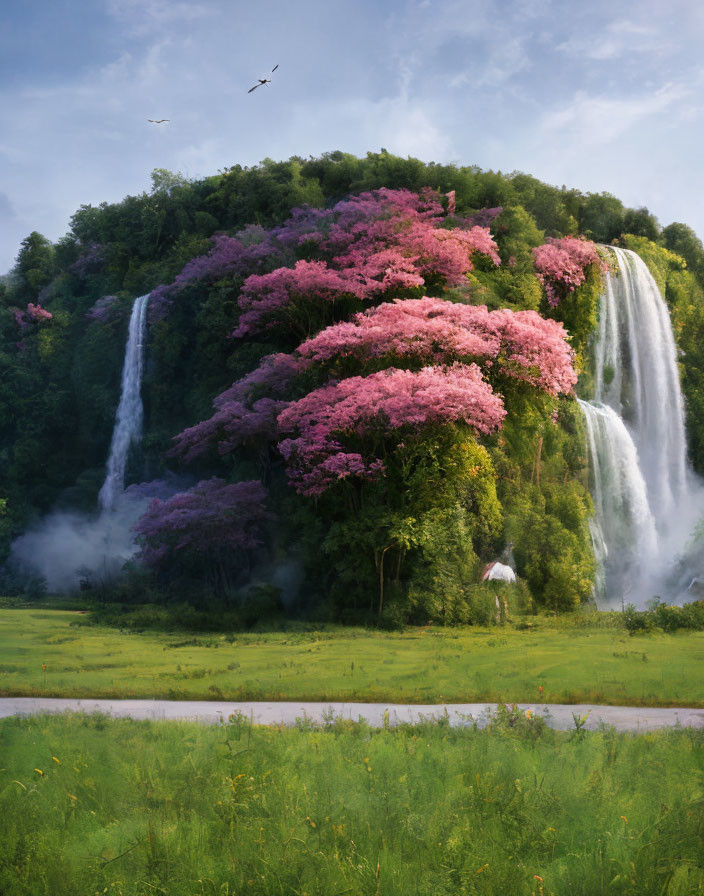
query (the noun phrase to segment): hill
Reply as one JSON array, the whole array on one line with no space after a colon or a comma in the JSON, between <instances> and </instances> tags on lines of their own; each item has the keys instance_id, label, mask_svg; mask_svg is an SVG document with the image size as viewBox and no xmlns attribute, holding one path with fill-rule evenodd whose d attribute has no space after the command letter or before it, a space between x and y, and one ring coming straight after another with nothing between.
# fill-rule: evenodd
<instances>
[{"instance_id":1,"label":"hill","mask_svg":"<svg viewBox=\"0 0 704 896\"><path fill-rule=\"evenodd\" d=\"M134 296L149 293L148 353L143 388L145 436L128 461L127 482L160 482L141 491L162 496L139 524L143 565L121 586L120 595L223 602L275 613L288 600L299 611L342 620L483 622L495 615L497 597L521 606L568 610L590 600L596 568L587 520L592 512L583 425L572 388L590 389L589 340L595 326L605 257L596 244L617 242L638 251L650 266L670 306L680 350L691 457L697 469L704 466L704 410L701 390L704 252L694 232L679 222L662 229L647 209L626 209L615 197L546 186L532 177L402 160L383 151L360 160L343 153L224 171L196 183L157 169L151 193L75 212L69 234L54 246L36 232L25 239L9 284L0 288L0 494L2 551L35 518L50 511L93 513L101 483L118 399L126 333ZM521 583L496 590L477 584L483 564L512 549ZM21 586L9 571L5 591Z\"/></svg>"}]
</instances>

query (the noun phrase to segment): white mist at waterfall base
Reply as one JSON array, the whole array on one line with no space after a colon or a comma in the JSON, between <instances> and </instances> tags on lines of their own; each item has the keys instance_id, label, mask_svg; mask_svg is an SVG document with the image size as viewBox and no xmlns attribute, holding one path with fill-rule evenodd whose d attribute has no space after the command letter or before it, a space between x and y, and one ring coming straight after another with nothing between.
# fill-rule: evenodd
<instances>
[{"instance_id":1,"label":"white mist at waterfall base","mask_svg":"<svg viewBox=\"0 0 704 896\"><path fill-rule=\"evenodd\" d=\"M152 494L124 492L124 481L130 449L141 440L143 413L140 391L143 371L146 330L146 314L149 295L135 299L131 315L122 374L120 402L117 409L105 480L99 495L99 513L92 516L72 511L57 511L50 514L20 537L12 544L11 559L15 565L30 570L44 579L50 591L68 591L76 589L85 580L93 584L107 584L115 580L124 565L136 552L132 527L145 509Z\"/></svg>"},{"instance_id":2,"label":"white mist at waterfall base","mask_svg":"<svg viewBox=\"0 0 704 896\"><path fill-rule=\"evenodd\" d=\"M682 568L695 525L704 511L704 486L687 464L684 405L677 364L677 354L668 309L646 265L635 252L610 246L619 271L607 274L601 302L594 354L594 400L579 402L584 414L588 439L595 516L591 523L592 539L599 568L597 599L608 606L632 603L641 608L656 596L672 601L693 599L683 582L689 573Z\"/></svg>"},{"instance_id":3,"label":"white mist at waterfall base","mask_svg":"<svg viewBox=\"0 0 704 896\"><path fill-rule=\"evenodd\" d=\"M95 516L69 511L56 511L51 513L17 539L11 547L11 562L21 570L30 571L44 580L47 588L52 593L71 592L77 590L83 582L102 587L114 583L121 573L125 563L136 553L132 528L149 503L145 500L131 501L125 499L118 501L112 511Z\"/></svg>"}]
</instances>

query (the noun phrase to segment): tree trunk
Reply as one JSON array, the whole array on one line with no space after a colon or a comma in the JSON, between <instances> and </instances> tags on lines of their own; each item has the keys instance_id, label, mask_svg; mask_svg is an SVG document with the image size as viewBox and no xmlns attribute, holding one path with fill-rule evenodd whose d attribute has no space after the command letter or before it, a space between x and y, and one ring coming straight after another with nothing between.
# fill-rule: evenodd
<instances>
[{"instance_id":1,"label":"tree trunk","mask_svg":"<svg viewBox=\"0 0 704 896\"><path fill-rule=\"evenodd\" d=\"M535 469L536 467L536 483L540 489L540 474L541 458L543 442L543 436L541 435L538 440L538 444L536 454Z\"/></svg>"},{"instance_id":2,"label":"tree trunk","mask_svg":"<svg viewBox=\"0 0 704 896\"><path fill-rule=\"evenodd\" d=\"M380 621L383 607L384 585L384 560L385 554L391 546L391 544L382 550L379 565L379 607L378 616Z\"/></svg>"},{"instance_id":3,"label":"tree trunk","mask_svg":"<svg viewBox=\"0 0 704 896\"><path fill-rule=\"evenodd\" d=\"M396 584L398 584L400 580L400 573L403 556L404 552L404 548L400 546L399 550L396 568L395 579Z\"/></svg>"}]
</instances>

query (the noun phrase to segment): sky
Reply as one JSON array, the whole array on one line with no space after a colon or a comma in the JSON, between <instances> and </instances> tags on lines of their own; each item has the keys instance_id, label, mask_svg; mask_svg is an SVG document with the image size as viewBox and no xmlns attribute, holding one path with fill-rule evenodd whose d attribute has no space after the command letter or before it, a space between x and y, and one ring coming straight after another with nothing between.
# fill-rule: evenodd
<instances>
[{"instance_id":1,"label":"sky","mask_svg":"<svg viewBox=\"0 0 704 896\"><path fill-rule=\"evenodd\" d=\"M548 183L593 192L609 191L631 207L647 206L663 225L682 220L704 237L704 170L700 160L704 143L704 5L697 0L590 0L589 4L557 0L267 0L263 4L231 0L6 0L0 12L0 274L12 267L23 238L36 229L54 241L69 231L71 215L80 205L114 201L149 190L153 168L165 168L196 179L236 164L253 165L266 158L307 157L338 149L360 156L383 147L395 154L430 161L529 173ZM278 64L272 83L249 94L248 89ZM164 125L148 124L147 118L170 118Z\"/></svg>"}]
</instances>

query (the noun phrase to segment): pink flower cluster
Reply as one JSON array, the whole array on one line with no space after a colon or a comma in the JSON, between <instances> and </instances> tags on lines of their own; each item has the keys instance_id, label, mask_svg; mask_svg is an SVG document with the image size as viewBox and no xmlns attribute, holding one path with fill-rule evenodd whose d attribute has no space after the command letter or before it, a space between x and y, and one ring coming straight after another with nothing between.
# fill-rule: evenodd
<instances>
[{"instance_id":1,"label":"pink flower cluster","mask_svg":"<svg viewBox=\"0 0 704 896\"><path fill-rule=\"evenodd\" d=\"M289 354L281 353L276 353L263 358L259 366L239 380L214 400L214 407L219 408L229 401L250 401L254 397L260 397L272 394L276 396L281 396L285 394L291 382L306 366L302 359Z\"/></svg>"},{"instance_id":2,"label":"pink flower cluster","mask_svg":"<svg viewBox=\"0 0 704 896\"><path fill-rule=\"evenodd\" d=\"M471 256L475 252L489 256L496 266L500 263L497 246L487 228L477 227L466 230L460 228L444 229L427 220L396 221L393 230L389 233L386 220L379 222L383 227L374 227L365 235L347 248L346 254L337 255L334 260L335 264L360 270L373 259L384 258L383 251L390 252L391 261L405 260L408 271L417 275L413 285L423 285L428 277L442 278L448 286L459 282L473 267ZM384 272L382 267L378 272L376 279Z\"/></svg>"},{"instance_id":3,"label":"pink flower cluster","mask_svg":"<svg viewBox=\"0 0 704 896\"><path fill-rule=\"evenodd\" d=\"M596 245L589 240L572 237L550 238L545 244L533 249L535 265L538 277L546 292L549 304L554 307L558 304L565 290L572 292L585 281L587 268L592 264L598 265L604 273L608 267L600 254Z\"/></svg>"},{"instance_id":4,"label":"pink flower cluster","mask_svg":"<svg viewBox=\"0 0 704 896\"><path fill-rule=\"evenodd\" d=\"M462 422L471 427L475 434L488 434L501 426L505 413L500 397L494 394L476 365L455 364L450 367L426 367L418 371L391 369L365 377L353 377L315 390L280 413L278 423L281 432L292 432L295 436L281 441L279 448L288 465L288 474L299 493L313 496L321 494L339 479L354 476L373 479L383 472L383 460L376 455L390 430L409 428L416 431L430 424ZM351 438L359 444L361 450L351 451L343 443Z\"/></svg>"},{"instance_id":5,"label":"pink flower cluster","mask_svg":"<svg viewBox=\"0 0 704 896\"><path fill-rule=\"evenodd\" d=\"M293 268L283 267L265 275L251 275L246 281L240 293L239 304L244 312L232 336L238 337L257 331L264 319L271 320L277 312L296 304L304 304L301 313L304 320L306 316L306 306L335 301L344 295L363 297L364 291L358 277L352 272L339 272L328 268L325 262L300 260Z\"/></svg>"},{"instance_id":6,"label":"pink flower cluster","mask_svg":"<svg viewBox=\"0 0 704 896\"><path fill-rule=\"evenodd\" d=\"M47 321L53 319L52 313L42 308L41 304L37 304L29 303L27 307L27 314L31 321L36 322Z\"/></svg>"},{"instance_id":7,"label":"pink flower cluster","mask_svg":"<svg viewBox=\"0 0 704 896\"><path fill-rule=\"evenodd\" d=\"M214 280L229 276L247 277L254 270L265 269L272 258L277 257L280 263L293 260L293 256L285 252L277 245L271 234L259 227L253 226L240 232L234 237L219 233L212 236L212 249L204 255L196 257L187 263L171 284L158 286L150 293L149 314L152 324L165 318L175 295L191 283L206 279Z\"/></svg>"},{"instance_id":8,"label":"pink flower cluster","mask_svg":"<svg viewBox=\"0 0 704 896\"><path fill-rule=\"evenodd\" d=\"M441 206L435 199L425 199L407 191L378 190L337 204L325 224L325 229L316 243L317 252L327 256L327 260L299 261L294 268L280 268L268 274L250 276L244 284L239 301L243 314L233 336L245 336L277 323L283 311L291 306L301 314L306 304L313 306L351 296L359 300L370 301L391 292L420 288L430 281L437 285L456 285L473 269L472 256L477 252L489 257L495 265L500 264L498 249L487 228L475 226L468 230L458 227L447 229L439 227Z\"/></svg>"},{"instance_id":9,"label":"pink flower cluster","mask_svg":"<svg viewBox=\"0 0 704 896\"><path fill-rule=\"evenodd\" d=\"M185 430L173 439L175 444L170 453L188 462L216 447L220 454L227 454L240 444L262 445L275 440L279 436L276 421L279 412L289 403L282 399L295 376L304 368L305 363L302 359L282 353L266 356L258 367L215 398L213 404L215 412L210 418Z\"/></svg>"},{"instance_id":10,"label":"pink flower cluster","mask_svg":"<svg viewBox=\"0 0 704 896\"><path fill-rule=\"evenodd\" d=\"M533 311L512 312L508 310L488 311L486 307L452 303L445 300L427 297L385 303L355 316L354 320L329 327L299 346L298 353L307 362L325 363L339 357L355 357L361 361L388 356L390 361L394 358L415 358L430 364L472 361L499 366L506 375L529 383L553 395L570 391L576 382L576 375L572 365L572 355L562 324L542 317Z\"/></svg>"},{"instance_id":11,"label":"pink flower cluster","mask_svg":"<svg viewBox=\"0 0 704 896\"><path fill-rule=\"evenodd\" d=\"M429 188L418 193L382 188L340 201L330 209L297 208L285 223L268 231L254 224L233 237L216 233L210 252L189 262L171 284L155 287L150 298L150 321L164 319L175 294L190 282L231 276L248 277L239 300L244 313L234 335L245 336L276 322L289 294L294 301L328 302L347 294L368 301L391 291L413 289L432 281L434 285L454 285L473 269L471 257L477 251L499 264L498 250L486 226L479 226L471 219L456 219L458 226L448 229L440 226L445 219L439 195Z\"/></svg>"}]
</instances>

